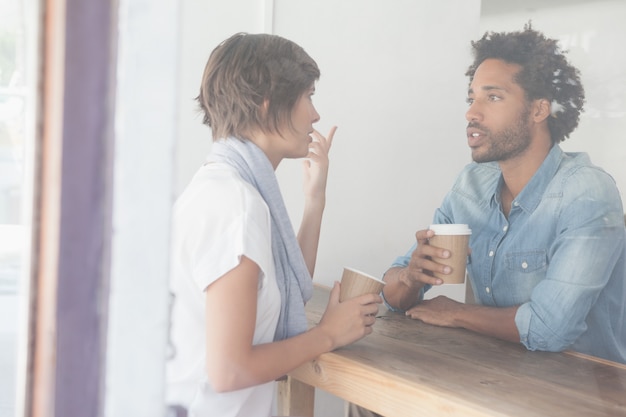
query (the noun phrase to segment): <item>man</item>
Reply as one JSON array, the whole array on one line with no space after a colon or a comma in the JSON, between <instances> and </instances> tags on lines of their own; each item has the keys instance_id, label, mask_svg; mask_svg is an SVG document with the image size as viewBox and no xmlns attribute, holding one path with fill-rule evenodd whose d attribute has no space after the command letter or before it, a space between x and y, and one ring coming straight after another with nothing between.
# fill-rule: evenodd
<instances>
[{"instance_id":1,"label":"man","mask_svg":"<svg viewBox=\"0 0 626 417\"><path fill-rule=\"evenodd\" d=\"M559 145L576 127L584 102L584 93L578 70L569 64L555 41L547 38L527 25L523 31L508 33L488 33L472 44L475 61L465 74L469 76L467 140L474 162L465 168L435 214L434 223L467 223L472 230L467 270L477 304L462 304L443 296L423 301L424 291L443 282L432 275L433 270L449 274L449 268L436 261L450 256L448 251L429 245L432 231L422 230L416 233L416 243L405 256L399 257L385 275L384 300L391 309L405 311L408 316L437 326L460 327L523 345L530 350L557 351L572 350L626 364L626 234L621 200L613 179L581 153L564 153ZM364 410L351 406L350 415L370 415Z\"/></svg>"}]
</instances>

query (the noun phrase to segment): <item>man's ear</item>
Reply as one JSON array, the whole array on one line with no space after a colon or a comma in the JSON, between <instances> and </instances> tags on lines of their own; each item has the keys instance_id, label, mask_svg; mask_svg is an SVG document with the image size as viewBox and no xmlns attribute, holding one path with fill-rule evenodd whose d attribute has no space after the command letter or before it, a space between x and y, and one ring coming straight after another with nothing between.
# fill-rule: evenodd
<instances>
[{"instance_id":1,"label":"man's ear","mask_svg":"<svg viewBox=\"0 0 626 417\"><path fill-rule=\"evenodd\" d=\"M545 120L550 116L551 112L551 104L549 100L542 98L543 99L538 99L534 101L532 116L533 114L533 119L537 124Z\"/></svg>"}]
</instances>

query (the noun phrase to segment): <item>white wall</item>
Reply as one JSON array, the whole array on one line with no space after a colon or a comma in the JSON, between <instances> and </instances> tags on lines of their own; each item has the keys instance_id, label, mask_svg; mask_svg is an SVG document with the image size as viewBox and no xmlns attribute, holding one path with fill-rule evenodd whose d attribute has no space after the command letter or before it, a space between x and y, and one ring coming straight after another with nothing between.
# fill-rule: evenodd
<instances>
[{"instance_id":1,"label":"white wall","mask_svg":"<svg viewBox=\"0 0 626 417\"><path fill-rule=\"evenodd\" d=\"M176 139L177 56L179 48L178 29L178 1L120 0L116 67L118 72L116 88L113 179L113 193L111 251L110 267L109 302L102 312L108 315L106 371L101 416L110 417L126 416L139 417L163 416L164 411L164 387L165 367L156 366L166 358L169 321L168 262L171 201L173 190L174 163L172 153Z\"/></svg>"}]
</instances>

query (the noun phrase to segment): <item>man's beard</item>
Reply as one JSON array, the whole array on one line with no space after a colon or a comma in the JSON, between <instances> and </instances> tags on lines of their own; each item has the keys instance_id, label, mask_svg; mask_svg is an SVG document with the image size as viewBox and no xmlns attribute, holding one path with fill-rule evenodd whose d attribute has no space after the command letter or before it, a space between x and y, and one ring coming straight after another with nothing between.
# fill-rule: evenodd
<instances>
[{"instance_id":1,"label":"man's beard","mask_svg":"<svg viewBox=\"0 0 626 417\"><path fill-rule=\"evenodd\" d=\"M492 132L485 128L477 124L470 124L470 127L475 127L481 130L487 134L489 138L488 147L483 153L479 154L472 153L472 157L475 162L479 163L508 160L521 154L528 149L531 141L531 134L528 121L530 113L530 105L526 107L518 119L515 124L499 132Z\"/></svg>"}]
</instances>

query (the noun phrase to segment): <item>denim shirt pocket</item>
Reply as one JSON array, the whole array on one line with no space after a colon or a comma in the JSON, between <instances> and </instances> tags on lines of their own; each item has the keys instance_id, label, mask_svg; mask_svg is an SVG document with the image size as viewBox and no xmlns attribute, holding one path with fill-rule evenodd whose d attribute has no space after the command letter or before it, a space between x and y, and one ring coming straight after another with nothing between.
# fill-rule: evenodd
<instances>
[{"instance_id":1,"label":"denim shirt pocket","mask_svg":"<svg viewBox=\"0 0 626 417\"><path fill-rule=\"evenodd\" d=\"M532 250L534 251L516 252L509 253L505 255L505 262L506 268L518 273L533 273L546 269L548 264L547 259L547 254L545 250Z\"/></svg>"}]
</instances>

